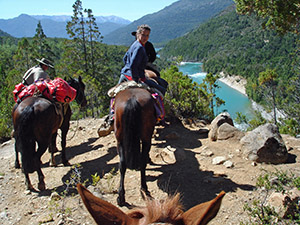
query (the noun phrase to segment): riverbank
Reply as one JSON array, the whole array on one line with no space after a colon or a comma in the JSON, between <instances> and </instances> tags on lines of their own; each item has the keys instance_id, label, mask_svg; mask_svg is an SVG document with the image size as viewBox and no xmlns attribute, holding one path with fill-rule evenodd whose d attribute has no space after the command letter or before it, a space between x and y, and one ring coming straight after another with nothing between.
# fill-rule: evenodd
<instances>
[{"instance_id":1,"label":"riverbank","mask_svg":"<svg viewBox=\"0 0 300 225\"><path fill-rule=\"evenodd\" d=\"M247 96L246 91L246 87L247 81L246 79L236 75L225 75L225 73L224 72L220 72L220 76L219 81L220 81L234 89Z\"/></svg>"},{"instance_id":2,"label":"riverbank","mask_svg":"<svg viewBox=\"0 0 300 225\"><path fill-rule=\"evenodd\" d=\"M220 75L219 81L223 82L224 83L234 89L247 96L246 91L246 87L247 81L246 79L236 75L227 75L223 72L221 72ZM252 104L251 104L253 111L257 111L261 113L262 117L269 121L272 121L273 119L273 112L267 112L265 108L252 100L251 99ZM276 109L276 113L278 118L285 118L285 114L280 111Z\"/></svg>"}]
</instances>

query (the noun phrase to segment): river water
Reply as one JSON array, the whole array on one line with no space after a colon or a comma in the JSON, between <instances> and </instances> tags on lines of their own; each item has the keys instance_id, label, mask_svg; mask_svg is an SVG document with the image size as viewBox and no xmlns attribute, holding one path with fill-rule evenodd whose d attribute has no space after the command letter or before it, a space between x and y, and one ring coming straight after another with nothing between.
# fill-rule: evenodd
<instances>
[{"instance_id":1,"label":"river water","mask_svg":"<svg viewBox=\"0 0 300 225\"><path fill-rule=\"evenodd\" d=\"M215 109L215 114L217 115L223 111L227 111L231 116L233 120L237 117L237 112L239 112L246 116L248 120L249 119L253 118L254 112L251 106L251 102L248 97L243 94L220 81L217 81L217 83L220 87L216 92L217 97L221 98L225 101L225 105L220 106L218 109ZM188 62L183 62L179 67L179 71L183 73L188 75L194 81L200 84L205 77L207 73L202 71L202 63Z\"/></svg>"}]
</instances>

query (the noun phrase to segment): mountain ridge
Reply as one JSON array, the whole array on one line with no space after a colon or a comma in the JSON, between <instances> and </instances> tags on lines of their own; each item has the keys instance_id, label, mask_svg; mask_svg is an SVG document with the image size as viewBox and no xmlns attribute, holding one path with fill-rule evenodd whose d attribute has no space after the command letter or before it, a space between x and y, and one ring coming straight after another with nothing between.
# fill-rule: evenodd
<instances>
[{"instance_id":1,"label":"mountain ridge","mask_svg":"<svg viewBox=\"0 0 300 225\"><path fill-rule=\"evenodd\" d=\"M61 15L56 16L38 15L33 16L26 14L20 14L19 16L11 19L0 19L0 30L5 32L14 37L20 38L25 37L34 37L36 28L39 21L41 22L44 32L47 37L52 37L67 38L69 37L66 30L66 25L67 21L71 20L71 16ZM99 27L101 28L100 31L102 35L106 35L108 33L112 32L112 31L128 24L130 21L119 17L113 16L106 16L108 17L100 16L96 16L96 21Z\"/></svg>"},{"instance_id":2,"label":"mountain ridge","mask_svg":"<svg viewBox=\"0 0 300 225\"><path fill-rule=\"evenodd\" d=\"M103 41L108 44L129 45L133 40L132 36L130 35L132 31L136 30L138 25L143 24L148 24L152 28L150 37L150 41L154 43L165 43L172 39L179 37L195 28L200 24L211 18L229 6L234 4L234 0L182 0L175 2L161 10L152 14L148 14L133 22L110 33L104 37Z\"/></svg>"},{"instance_id":3,"label":"mountain ridge","mask_svg":"<svg viewBox=\"0 0 300 225\"><path fill-rule=\"evenodd\" d=\"M146 23L150 25L152 29L150 39L151 42L162 45L170 40L181 36L194 29L202 23L208 20L228 6L234 4L234 0L179 0L157 12L150 14L148 14L135 21L131 22L127 20L113 16L103 17L99 16L95 17L102 36L104 36L103 42L107 44L124 45L130 45L134 39L131 34L131 32L136 30L138 25ZM47 16L39 15L33 16L22 14L18 17L7 20L0 19L0 29L14 37L33 37L35 34L36 27L39 20L47 37L53 37L68 38L65 28L67 17L66 15L56 16Z\"/></svg>"}]
</instances>

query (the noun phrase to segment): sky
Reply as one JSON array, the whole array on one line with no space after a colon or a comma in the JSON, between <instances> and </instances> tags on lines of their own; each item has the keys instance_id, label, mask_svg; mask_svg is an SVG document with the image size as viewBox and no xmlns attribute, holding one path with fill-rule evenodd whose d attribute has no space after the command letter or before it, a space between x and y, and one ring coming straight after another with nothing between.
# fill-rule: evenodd
<instances>
[{"instance_id":1,"label":"sky","mask_svg":"<svg viewBox=\"0 0 300 225\"><path fill-rule=\"evenodd\" d=\"M147 14L153 13L159 11L169 5L179 0L81 0L83 9L91 9L94 16L109 16L114 15L132 21L136 20ZM73 15L73 8L72 6L75 2L75 0L7 0L0 0L0 19L9 19L17 17L21 14L36 15Z\"/></svg>"}]
</instances>

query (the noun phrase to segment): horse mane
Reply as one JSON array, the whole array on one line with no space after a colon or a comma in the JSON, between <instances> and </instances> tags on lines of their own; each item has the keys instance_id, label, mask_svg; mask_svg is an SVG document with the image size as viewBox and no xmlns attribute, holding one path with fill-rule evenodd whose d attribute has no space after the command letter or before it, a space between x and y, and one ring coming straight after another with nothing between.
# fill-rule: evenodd
<instances>
[{"instance_id":1,"label":"horse mane","mask_svg":"<svg viewBox=\"0 0 300 225\"><path fill-rule=\"evenodd\" d=\"M159 223L168 223L175 224L179 221L181 221L183 212L183 207L180 201L180 195L178 192L176 195L170 196L167 198L163 200L152 199L148 198L146 201L146 206L142 208L136 208L129 211L128 216L134 218L140 218L144 217L145 221L148 224L161 222Z\"/></svg>"},{"instance_id":2,"label":"horse mane","mask_svg":"<svg viewBox=\"0 0 300 225\"><path fill-rule=\"evenodd\" d=\"M77 184L77 189L85 205L97 224L106 225L116 224L117 225L138 225L161 224L163 223L177 225L204 225L206 224L217 215L223 198L226 192L222 191L212 200L197 205L184 212L180 200L180 195L178 194L172 197L169 197L165 200L157 200L148 198L146 201L146 206L142 208L137 208L133 209L127 213L124 213L121 209L102 199L95 196L86 188L80 184Z\"/></svg>"}]
</instances>

